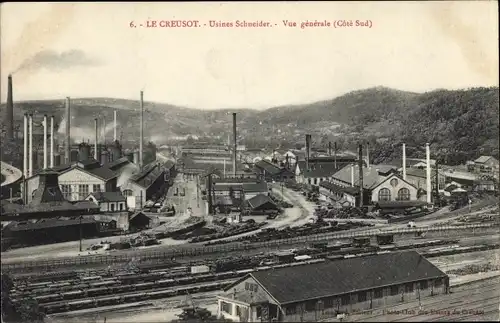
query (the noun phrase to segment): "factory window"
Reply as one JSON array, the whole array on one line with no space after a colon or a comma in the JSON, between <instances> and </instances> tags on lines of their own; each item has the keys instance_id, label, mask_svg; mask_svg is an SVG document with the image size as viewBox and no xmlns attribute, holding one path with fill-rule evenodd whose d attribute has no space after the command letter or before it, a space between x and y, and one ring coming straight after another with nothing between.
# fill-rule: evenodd
<instances>
[{"instance_id":1,"label":"factory window","mask_svg":"<svg viewBox=\"0 0 500 323\"><path fill-rule=\"evenodd\" d=\"M101 192L101 185L99 184L93 184L93 192Z\"/></svg>"},{"instance_id":2,"label":"factory window","mask_svg":"<svg viewBox=\"0 0 500 323\"><path fill-rule=\"evenodd\" d=\"M442 283L442 279L436 279L434 284L436 288L437 287L441 287Z\"/></svg>"},{"instance_id":3,"label":"factory window","mask_svg":"<svg viewBox=\"0 0 500 323\"><path fill-rule=\"evenodd\" d=\"M410 192L408 188L401 188L398 192L398 200L403 201L409 201L410 199Z\"/></svg>"},{"instance_id":4,"label":"factory window","mask_svg":"<svg viewBox=\"0 0 500 323\"><path fill-rule=\"evenodd\" d=\"M423 291L424 290L428 288L428 283L427 281L423 281L420 283L420 287Z\"/></svg>"},{"instance_id":5,"label":"factory window","mask_svg":"<svg viewBox=\"0 0 500 323\"><path fill-rule=\"evenodd\" d=\"M286 308L286 315L293 315L297 313L298 307L296 306L290 306Z\"/></svg>"},{"instance_id":6,"label":"factory window","mask_svg":"<svg viewBox=\"0 0 500 323\"><path fill-rule=\"evenodd\" d=\"M393 187L396 187L398 184L398 180L395 178L394 178L390 181L390 185Z\"/></svg>"},{"instance_id":7,"label":"factory window","mask_svg":"<svg viewBox=\"0 0 500 323\"><path fill-rule=\"evenodd\" d=\"M126 190L124 190L122 194L123 194L124 197L133 196L133 191L128 189Z\"/></svg>"},{"instance_id":8,"label":"factory window","mask_svg":"<svg viewBox=\"0 0 500 323\"><path fill-rule=\"evenodd\" d=\"M391 193L389 189L387 188L383 188L379 191L378 196L378 200L381 201L390 201L391 199Z\"/></svg>"},{"instance_id":9,"label":"factory window","mask_svg":"<svg viewBox=\"0 0 500 323\"><path fill-rule=\"evenodd\" d=\"M383 289L381 288L377 289L374 292L374 297L375 299L380 298L384 297L383 296Z\"/></svg>"},{"instance_id":10,"label":"factory window","mask_svg":"<svg viewBox=\"0 0 500 323\"><path fill-rule=\"evenodd\" d=\"M224 313L232 314L231 310L231 306L232 304L225 302L221 302L221 311L226 312Z\"/></svg>"},{"instance_id":11,"label":"factory window","mask_svg":"<svg viewBox=\"0 0 500 323\"><path fill-rule=\"evenodd\" d=\"M71 186L69 185L64 184L62 185L61 186L61 191L63 195L63 197L67 200L71 200Z\"/></svg>"},{"instance_id":12,"label":"factory window","mask_svg":"<svg viewBox=\"0 0 500 323\"><path fill-rule=\"evenodd\" d=\"M406 292L409 293L413 292L414 288L413 283L409 283L407 284L406 285Z\"/></svg>"},{"instance_id":13,"label":"factory window","mask_svg":"<svg viewBox=\"0 0 500 323\"><path fill-rule=\"evenodd\" d=\"M256 309L256 315L257 319L260 319L262 315L262 310L261 306L258 306Z\"/></svg>"},{"instance_id":14,"label":"factory window","mask_svg":"<svg viewBox=\"0 0 500 323\"><path fill-rule=\"evenodd\" d=\"M398 294L398 290L399 290L398 286L391 286L390 291L390 295L393 296Z\"/></svg>"},{"instance_id":15,"label":"factory window","mask_svg":"<svg viewBox=\"0 0 500 323\"><path fill-rule=\"evenodd\" d=\"M360 292L358 295L358 302L365 302L367 298L366 292Z\"/></svg>"},{"instance_id":16,"label":"factory window","mask_svg":"<svg viewBox=\"0 0 500 323\"><path fill-rule=\"evenodd\" d=\"M251 291L253 292L257 292L258 290L258 285L250 283L246 282L248 283L245 283L245 290Z\"/></svg>"},{"instance_id":17,"label":"factory window","mask_svg":"<svg viewBox=\"0 0 500 323\"><path fill-rule=\"evenodd\" d=\"M85 199L89 194L89 185L85 184L80 184L78 185L78 189L79 199L81 200Z\"/></svg>"},{"instance_id":18,"label":"factory window","mask_svg":"<svg viewBox=\"0 0 500 323\"><path fill-rule=\"evenodd\" d=\"M350 295L345 295L344 296L343 295L341 299L341 303L344 307L344 305L348 305L350 302Z\"/></svg>"}]
</instances>

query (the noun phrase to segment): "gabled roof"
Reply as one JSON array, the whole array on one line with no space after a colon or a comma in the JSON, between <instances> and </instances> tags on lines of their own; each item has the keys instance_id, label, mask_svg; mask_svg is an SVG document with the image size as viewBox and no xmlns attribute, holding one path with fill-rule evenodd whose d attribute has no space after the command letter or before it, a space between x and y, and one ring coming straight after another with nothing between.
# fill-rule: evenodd
<instances>
[{"instance_id":1,"label":"gabled roof","mask_svg":"<svg viewBox=\"0 0 500 323\"><path fill-rule=\"evenodd\" d=\"M343 187L335 184L328 181L322 181L319 185L319 186L331 191L342 193L347 193L354 196L359 194L359 190L358 188L349 186L350 187Z\"/></svg>"},{"instance_id":2,"label":"gabled roof","mask_svg":"<svg viewBox=\"0 0 500 323\"><path fill-rule=\"evenodd\" d=\"M256 209L265 205L270 205L268 206L272 209L277 209L277 205L274 202L269 196L263 194L259 194L245 201L249 204L248 205L253 209Z\"/></svg>"},{"instance_id":3,"label":"gabled roof","mask_svg":"<svg viewBox=\"0 0 500 323\"><path fill-rule=\"evenodd\" d=\"M122 168L122 167L131 163L127 157L124 157L117 159L112 162L108 163L107 166L110 170L115 171L118 169Z\"/></svg>"},{"instance_id":4,"label":"gabled roof","mask_svg":"<svg viewBox=\"0 0 500 323\"><path fill-rule=\"evenodd\" d=\"M248 183L243 183L242 188L243 186L243 191L246 192L250 193L251 192L267 192L268 190L268 186L266 182L264 181L260 181L256 182Z\"/></svg>"},{"instance_id":5,"label":"gabled roof","mask_svg":"<svg viewBox=\"0 0 500 323\"><path fill-rule=\"evenodd\" d=\"M474 161L476 163L483 164L487 162L488 160L492 158L495 159L493 156L481 156Z\"/></svg>"},{"instance_id":6,"label":"gabled roof","mask_svg":"<svg viewBox=\"0 0 500 323\"><path fill-rule=\"evenodd\" d=\"M164 173L157 163L153 163L148 165L147 165L142 172L133 175L130 179L131 181L140 186L144 188L149 188L159 177L164 175Z\"/></svg>"},{"instance_id":7,"label":"gabled roof","mask_svg":"<svg viewBox=\"0 0 500 323\"><path fill-rule=\"evenodd\" d=\"M375 185L370 188L373 189L374 189L384 183L391 179L396 178L402 181L408 185L413 187L416 189L418 189L415 185L405 180L400 176L397 174L392 174L388 176Z\"/></svg>"},{"instance_id":8,"label":"gabled roof","mask_svg":"<svg viewBox=\"0 0 500 323\"><path fill-rule=\"evenodd\" d=\"M59 175L61 175L72 170L77 169L81 171L96 177L104 181L108 181L118 176L113 171L108 168L104 166L97 167L88 169L83 168L78 165L72 165L71 167L67 168L59 173Z\"/></svg>"},{"instance_id":9,"label":"gabled roof","mask_svg":"<svg viewBox=\"0 0 500 323\"><path fill-rule=\"evenodd\" d=\"M267 173L271 175L277 175L281 173L281 168L265 160L262 160L255 163L255 166L263 170Z\"/></svg>"},{"instance_id":10,"label":"gabled roof","mask_svg":"<svg viewBox=\"0 0 500 323\"><path fill-rule=\"evenodd\" d=\"M122 192L94 192L89 194L89 196L93 196L97 201L102 202L122 202L126 201L126 198L120 193Z\"/></svg>"},{"instance_id":11,"label":"gabled roof","mask_svg":"<svg viewBox=\"0 0 500 323\"><path fill-rule=\"evenodd\" d=\"M251 277L281 305L297 302L346 294L346 293L372 289L387 286L435 278L447 277L447 275L415 251L406 251L334 261L329 261L321 263L259 271L249 274L246 278ZM242 279L225 288L227 292L236 284L242 281Z\"/></svg>"},{"instance_id":12,"label":"gabled roof","mask_svg":"<svg viewBox=\"0 0 500 323\"><path fill-rule=\"evenodd\" d=\"M388 173L392 168L395 172L396 170L394 166L386 165L373 165L369 167L363 167L363 187L366 189L370 189L374 187L384 180L388 177L380 174L381 173ZM351 165L347 165L333 175L333 178L348 184L351 184ZM354 173L354 186L359 186L359 168L357 165L353 167Z\"/></svg>"}]
</instances>

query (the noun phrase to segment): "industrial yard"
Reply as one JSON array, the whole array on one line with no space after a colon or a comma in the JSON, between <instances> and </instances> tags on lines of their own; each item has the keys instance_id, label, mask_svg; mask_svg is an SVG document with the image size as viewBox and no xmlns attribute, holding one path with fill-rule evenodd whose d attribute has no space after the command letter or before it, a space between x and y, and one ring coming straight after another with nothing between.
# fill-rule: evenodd
<instances>
[{"instance_id":1,"label":"industrial yard","mask_svg":"<svg viewBox=\"0 0 500 323\"><path fill-rule=\"evenodd\" d=\"M454 321L500 321L500 164L498 155L498 79L492 88L487 74L473 68L461 69L464 54L446 42L450 35L445 27L439 33L409 33L387 16L354 26L346 20L323 23L312 20L314 11L281 10L285 21L268 23L253 16L257 10L241 10L268 27L269 40L241 33L247 26L236 22L238 32L219 14L232 12L229 4L221 12L219 4L201 11L213 20L188 22L200 28L182 30L188 21L157 21L168 37L159 42L153 29L148 29L148 37L139 36L146 28L157 28L154 14L167 18L184 16L173 6L170 13L152 5L88 15L92 10L75 10L80 4L53 4L43 17L28 24L21 9L8 20L9 27L19 18L21 44L41 30L36 45L20 51L17 44L3 53L0 125L2 323L125 322L454 322ZM128 34L118 34L110 27L100 37L85 37L99 32L95 27L104 18L124 22ZM381 23L405 30L400 49L395 42L389 46L386 38L378 38L387 28L379 28ZM336 36L343 27L344 35L360 37L355 46ZM482 44L492 43L474 39L485 63L491 63ZM396 16L410 25L415 22L400 12ZM429 26L443 11L431 11ZM401 35L390 31L384 37L396 38ZM291 35L275 34L284 27ZM363 44L376 44L376 53ZM320 38L333 39L327 47ZM301 37L291 36L292 30L300 31ZM487 32L475 29L474 36ZM201 33L211 27L211 35Z\"/></svg>"}]
</instances>

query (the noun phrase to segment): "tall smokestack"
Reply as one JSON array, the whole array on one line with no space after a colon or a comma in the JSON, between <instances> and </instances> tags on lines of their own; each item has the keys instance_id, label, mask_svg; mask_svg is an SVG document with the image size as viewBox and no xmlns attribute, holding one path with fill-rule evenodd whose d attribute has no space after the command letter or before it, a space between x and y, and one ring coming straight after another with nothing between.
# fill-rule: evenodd
<instances>
[{"instance_id":1,"label":"tall smokestack","mask_svg":"<svg viewBox=\"0 0 500 323\"><path fill-rule=\"evenodd\" d=\"M104 116L103 119L103 123L101 131L102 135L102 142L105 146L106 142L106 120Z\"/></svg>"},{"instance_id":2,"label":"tall smokestack","mask_svg":"<svg viewBox=\"0 0 500 323\"><path fill-rule=\"evenodd\" d=\"M367 164L367 168L370 168L370 160L369 147L369 143L367 143L366 159Z\"/></svg>"},{"instance_id":3,"label":"tall smokestack","mask_svg":"<svg viewBox=\"0 0 500 323\"><path fill-rule=\"evenodd\" d=\"M334 168L337 169L337 142L334 142Z\"/></svg>"},{"instance_id":4,"label":"tall smokestack","mask_svg":"<svg viewBox=\"0 0 500 323\"><path fill-rule=\"evenodd\" d=\"M403 179L406 180L406 146L404 142L402 145L403 152L402 150L402 171Z\"/></svg>"},{"instance_id":5,"label":"tall smokestack","mask_svg":"<svg viewBox=\"0 0 500 323\"><path fill-rule=\"evenodd\" d=\"M141 91L140 94L140 138L139 157L139 166L142 171L143 165L143 144L144 132L143 115L144 111L143 98L143 91Z\"/></svg>"},{"instance_id":6,"label":"tall smokestack","mask_svg":"<svg viewBox=\"0 0 500 323\"><path fill-rule=\"evenodd\" d=\"M429 143L426 143L426 187L427 199L427 203L431 204L431 189L432 191L431 184L431 174L430 155L430 150Z\"/></svg>"},{"instance_id":7,"label":"tall smokestack","mask_svg":"<svg viewBox=\"0 0 500 323\"><path fill-rule=\"evenodd\" d=\"M98 156L98 119L96 118L94 119L95 123L95 135L94 152L94 159L98 161L99 161Z\"/></svg>"},{"instance_id":8,"label":"tall smokestack","mask_svg":"<svg viewBox=\"0 0 500 323\"><path fill-rule=\"evenodd\" d=\"M332 147L331 142L328 142L328 155L331 156L332 156Z\"/></svg>"},{"instance_id":9,"label":"tall smokestack","mask_svg":"<svg viewBox=\"0 0 500 323\"><path fill-rule=\"evenodd\" d=\"M234 113L232 114L233 118L233 145L234 143L233 151L233 174L235 178L236 176L236 170L237 152L237 132L236 117L236 113Z\"/></svg>"},{"instance_id":10,"label":"tall smokestack","mask_svg":"<svg viewBox=\"0 0 500 323\"><path fill-rule=\"evenodd\" d=\"M47 128L48 124L47 121L47 115L44 115L43 124L43 132L44 130L43 137L43 169L47 169L48 164L47 161Z\"/></svg>"},{"instance_id":11,"label":"tall smokestack","mask_svg":"<svg viewBox=\"0 0 500 323\"><path fill-rule=\"evenodd\" d=\"M31 177L33 174L33 116L31 113L29 116L29 138L28 165L28 177Z\"/></svg>"},{"instance_id":12,"label":"tall smokestack","mask_svg":"<svg viewBox=\"0 0 500 323\"><path fill-rule=\"evenodd\" d=\"M118 111L114 110L114 124L113 128L114 128L113 136L113 140L114 142L117 141L117 112Z\"/></svg>"},{"instance_id":13,"label":"tall smokestack","mask_svg":"<svg viewBox=\"0 0 500 323\"><path fill-rule=\"evenodd\" d=\"M359 196L360 200L359 203L359 207L363 207L363 147L360 143L359 148Z\"/></svg>"},{"instance_id":14,"label":"tall smokestack","mask_svg":"<svg viewBox=\"0 0 500 323\"><path fill-rule=\"evenodd\" d=\"M26 179L28 176L28 116L25 112L24 117L24 133L23 140L24 144L23 149L23 174Z\"/></svg>"},{"instance_id":15,"label":"tall smokestack","mask_svg":"<svg viewBox=\"0 0 500 323\"><path fill-rule=\"evenodd\" d=\"M51 116L50 133L50 168L53 168L54 166L54 116Z\"/></svg>"},{"instance_id":16,"label":"tall smokestack","mask_svg":"<svg viewBox=\"0 0 500 323\"><path fill-rule=\"evenodd\" d=\"M70 132L71 120L71 114L70 99L71 98L67 97L65 102L66 106L66 129L65 158L66 163L70 163L71 161L71 136Z\"/></svg>"},{"instance_id":17,"label":"tall smokestack","mask_svg":"<svg viewBox=\"0 0 500 323\"><path fill-rule=\"evenodd\" d=\"M13 106L13 96L12 81L12 77L10 74L8 77L7 102L6 103L6 128L7 126L6 133L6 139L9 141L13 139L14 135L14 131Z\"/></svg>"},{"instance_id":18,"label":"tall smokestack","mask_svg":"<svg viewBox=\"0 0 500 323\"><path fill-rule=\"evenodd\" d=\"M354 164L351 164L351 187L354 187Z\"/></svg>"},{"instance_id":19,"label":"tall smokestack","mask_svg":"<svg viewBox=\"0 0 500 323\"><path fill-rule=\"evenodd\" d=\"M306 162L306 170L309 170L309 163L311 147L311 136L310 134L306 134L306 153L305 151L306 157L305 156Z\"/></svg>"}]
</instances>

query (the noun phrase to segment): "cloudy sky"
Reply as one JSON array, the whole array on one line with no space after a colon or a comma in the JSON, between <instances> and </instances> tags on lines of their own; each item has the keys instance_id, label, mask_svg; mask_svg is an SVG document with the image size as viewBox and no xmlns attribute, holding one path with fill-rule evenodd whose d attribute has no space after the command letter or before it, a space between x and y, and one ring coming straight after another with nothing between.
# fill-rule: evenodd
<instances>
[{"instance_id":1,"label":"cloudy sky","mask_svg":"<svg viewBox=\"0 0 500 323\"><path fill-rule=\"evenodd\" d=\"M137 99L142 89L147 100L205 109L230 108L265 108L278 105L304 103L331 98L350 91L379 85L418 92L442 88L451 89L498 85L498 17L496 1L405 2L369 3L364 2L310 3L111 3L1 4L1 102L5 101L7 74L14 73L14 100L61 99L65 97L107 97ZM130 28L130 22L145 23L147 19L160 20L181 19L198 20L203 24L210 21L262 20L272 23L271 28ZM371 20L373 28L300 28L300 22L307 20L343 20ZM283 20L298 22L297 28L283 27Z\"/></svg>"}]
</instances>

